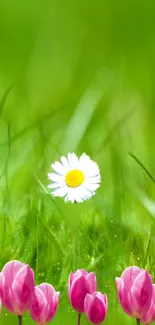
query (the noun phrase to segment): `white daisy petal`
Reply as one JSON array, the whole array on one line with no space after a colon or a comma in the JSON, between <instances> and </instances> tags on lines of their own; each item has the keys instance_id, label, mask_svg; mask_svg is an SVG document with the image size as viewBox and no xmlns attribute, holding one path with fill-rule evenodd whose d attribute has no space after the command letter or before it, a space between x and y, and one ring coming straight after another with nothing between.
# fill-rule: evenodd
<instances>
[{"instance_id":1,"label":"white daisy petal","mask_svg":"<svg viewBox=\"0 0 155 325\"><path fill-rule=\"evenodd\" d=\"M81 192L80 187L77 187L73 189L69 189L68 196L68 200L72 202L72 203L77 202L82 202L83 200L81 196Z\"/></svg>"},{"instance_id":2,"label":"white daisy petal","mask_svg":"<svg viewBox=\"0 0 155 325\"><path fill-rule=\"evenodd\" d=\"M77 157L74 153L70 154L72 155L71 157L72 165L75 167L73 168L77 168L78 164L78 162L79 162Z\"/></svg>"},{"instance_id":3,"label":"white daisy petal","mask_svg":"<svg viewBox=\"0 0 155 325\"><path fill-rule=\"evenodd\" d=\"M69 170L70 169L67 158L63 156L61 157L61 161L66 170Z\"/></svg>"},{"instance_id":4,"label":"white daisy petal","mask_svg":"<svg viewBox=\"0 0 155 325\"><path fill-rule=\"evenodd\" d=\"M87 189L85 187L85 196L86 198L90 198L91 196L95 194L95 192Z\"/></svg>"},{"instance_id":5,"label":"white daisy petal","mask_svg":"<svg viewBox=\"0 0 155 325\"><path fill-rule=\"evenodd\" d=\"M73 153L68 153L68 161L69 165L72 169L76 169L78 165L78 160L77 156Z\"/></svg>"},{"instance_id":6,"label":"white daisy petal","mask_svg":"<svg viewBox=\"0 0 155 325\"><path fill-rule=\"evenodd\" d=\"M78 202L79 203L84 201L83 198L83 192L82 194L83 191L82 186L80 186L76 188L75 196L76 200L76 202Z\"/></svg>"},{"instance_id":7,"label":"white daisy petal","mask_svg":"<svg viewBox=\"0 0 155 325\"><path fill-rule=\"evenodd\" d=\"M96 164L90 161L85 161L84 163L83 161L81 168L84 172L87 177L94 177L100 174L99 169L96 165Z\"/></svg>"},{"instance_id":8,"label":"white daisy petal","mask_svg":"<svg viewBox=\"0 0 155 325\"><path fill-rule=\"evenodd\" d=\"M71 153L68 153L67 158L69 166L71 167L70 163L71 161L71 156L72 158Z\"/></svg>"},{"instance_id":9,"label":"white daisy petal","mask_svg":"<svg viewBox=\"0 0 155 325\"><path fill-rule=\"evenodd\" d=\"M80 156L79 161L81 163L85 161L87 161L87 162L91 160L89 156L84 153Z\"/></svg>"},{"instance_id":10,"label":"white daisy petal","mask_svg":"<svg viewBox=\"0 0 155 325\"><path fill-rule=\"evenodd\" d=\"M68 195L68 191L65 197L65 202L68 202L69 200ZM69 192L69 187L68 190Z\"/></svg>"},{"instance_id":11,"label":"white daisy petal","mask_svg":"<svg viewBox=\"0 0 155 325\"><path fill-rule=\"evenodd\" d=\"M52 181L52 184L48 185L48 188L52 189L52 195L55 196L64 197L65 202L69 201L73 203L76 202L80 203L91 198L95 193L95 192L100 185L101 180L100 173L98 166L95 162L90 159L85 153L80 156L79 160L75 153L68 153L67 158L63 156L61 158L61 163L56 161L56 162L52 164L52 167L55 172L48 174L48 178Z\"/></svg>"},{"instance_id":12,"label":"white daisy petal","mask_svg":"<svg viewBox=\"0 0 155 325\"><path fill-rule=\"evenodd\" d=\"M82 195L80 195L76 197L76 202L80 203L84 201L84 199L80 196Z\"/></svg>"},{"instance_id":13,"label":"white daisy petal","mask_svg":"<svg viewBox=\"0 0 155 325\"><path fill-rule=\"evenodd\" d=\"M49 185L48 184L48 188L53 188L51 189L63 187L65 184L65 182L59 182L61 183L57 182L59 183L53 183Z\"/></svg>"},{"instance_id":14,"label":"white daisy petal","mask_svg":"<svg viewBox=\"0 0 155 325\"><path fill-rule=\"evenodd\" d=\"M79 159L79 165L81 169L86 169L86 168L88 165L90 161L90 159L86 154L82 154Z\"/></svg>"},{"instance_id":15,"label":"white daisy petal","mask_svg":"<svg viewBox=\"0 0 155 325\"><path fill-rule=\"evenodd\" d=\"M69 188L68 191L68 201L71 201L73 203L75 200L75 188Z\"/></svg>"},{"instance_id":16,"label":"white daisy petal","mask_svg":"<svg viewBox=\"0 0 155 325\"><path fill-rule=\"evenodd\" d=\"M90 165L89 169L90 167L90 176L97 176L99 173L99 169L96 163L95 163L91 161Z\"/></svg>"},{"instance_id":17,"label":"white daisy petal","mask_svg":"<svg viewBox=\"0 0 155 325\"><path fill-rule=\"evenodd\" d=\"M60 175L56 173L49 173L48 176L49 179L55 182L62 182L64 180L64 176Z\"/></svg>"},{"instance_id":18,"label":"white daisy petal","mask_svg":"<svg viewBox=\"0 0 155 325\"><path fill-rule=\"evenodd\" d=\"M92 171L94 174L94 169L92 167L92 162L90 158L90 157L85 154L84 154L80 157L79 162L80 169L84 171L85 175L90 176L91 176ZM96 171L95 172L96 174Z\"/></svg>"},{"instance_id":19,"label":"white daisy petal","mask_svg":"<svg viewBox=\"0 0 155 325\"><path fill-rule=\"evenodd\" d=\"M77 187L74 192L75 201L78 202L83 202L85 199L86 194L86 190L82 185L78 187Z\"/></svg>"},{"instance_id":20,"label":"white daisy petal","mask_svg":"<svg viewBox=\"0 0 155 325\"><path fill-rule=\"evenodd\" d=\"M56 161L56 162L51 165L54 171L61 175L65 175L66 171L66 169L61 163Z\"/></svg>"},{"instance_id":21,"label":"white daisy petal","mask_svg":"<svg viewBox=\"0 0 155 325\"><path fill-rule=\"evenodd\" d=\"M67 186L66 185L60 188L56 189L55 188L52 192L53 196L56 196L63 197L67 194L68 190Z\"/></svg>"},{"instance_id":22,"label":"white daisy petal","mask_svg":"<svg viewBox=\"0 0 155 325\"><path fill-rule=\"evenodd\" d=\"M84 200L80 195L78 198L77 196L76 202L80 203L84 201Z\"/></svg>"},{"instance_id":23,"label":"white daisy petal","mask_svg":"<svg viewBox=\"0 0 155 325\"><path fill-rule=\"evenodd\" d=\"M97 190L100 186L99 184L92 184L85 182L83 185L85 189L93 191Z\"/></svg>"},{"instance_id":24,"label":"white daisy petal","mask_svg":"<svg viewBox=\"0 0 155 325\"><path fill-rule=\"evenodd\" d=\"M87 182L92 184L96 183L100 183L101 181L101 180L100 176L94 176L92 177L87 177Z\"/></svg>"}]
</instances>

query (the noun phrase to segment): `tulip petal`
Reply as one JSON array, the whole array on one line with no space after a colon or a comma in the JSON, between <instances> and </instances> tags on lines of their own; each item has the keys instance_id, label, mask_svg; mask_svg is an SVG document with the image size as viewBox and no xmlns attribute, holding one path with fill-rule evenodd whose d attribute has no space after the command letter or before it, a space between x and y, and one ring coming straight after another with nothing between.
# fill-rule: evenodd
<instances>
[{"instance_id":1,"label":"tulip petal","mask_svg":"<svg viewBox=\"0 0 155 325\"><path fill-rule=\"evenodd\" d=\"M128 289L126 290L130 290L130 288L131 288L134 281L138 275L139 274L143 271L139 268L135 266L131 266L127 268L123 271L123 272L121 276L122 279L124 283L126 288Z\"/></svg>"},{"instance_id":2,"label":"tulip petal","mask_svg":"<svg viewBox=\"0 0 155 325\"><path fill-rule=\"evenodd\" d=\"M85 270L83 269L79 269L74 273L71 272L69 278L69 286L71 286L74 279L82 275L87 276L88 274L89 273Z\"/></svg>"},{"instance_id":3,"label":"tulip petal","mask_svg":"<svg viewBox=\"0 0 155 325\"><path fill-rule=\"evenodd\" d=\"M106 310L107 312L108 306L108 299L106 294L103 294L102 296L102 300L103 299L105 303Z\"/></svg>"},{"instance_id":4,"label":"tulip petal","mask_svg":"<svg viewBox=\"0 0 155 325\"><path fill-rule=\"evenodd\" d=\"M84 302L84 309L86 314L88 312L90 307L91 307L91 303L93 302L93 293L92 295L90 294L86 294L86 296Z\"/></svg>"},{"instance_id":5,"label":"tulip petal","mask_svg":"<svg viewBox=\"0 0 155 325\"><path fill-rule=\"evenodd\" d=\"M84 312L84 300L87 293L90 293L90 288L89 283L85 276L82 275L73 280L70 292L70 301L72 306L77 312L82 313Z\"/></svg>"},{"instance_id":6,"label":"tulip petal","mask_svg":"<svg viewBox=\"0 0 155 325\"><path fill-rule=\"evenodd\" d=\"M78 271L80 271L82 275L87 276L88 274L88 273L85 269L81 269Z\"/></svg>"},{"instance_id":7,"label":"tulip petal","mask_svg":"<svg viewBox=\"0 0 155 325\"><path fill-rule=\"evenodd\" d=\"M53 295L54 295L55 291L54 287L50 284L46 283L41 283L39 286L39 288L43 293L46 297L47 300L50 300Z\"/></svg>"},{"instance_id":8,"label":"tulip petal","mask_svg":"<svg viewBox=\"0 0 155 325\"><path fill-rule=\"evenodd\" d=\"M17 272L23 267L23 263L19 262L21 261L14 260L12 261L11 261L5 264L4 268L3 266L2 272L5 277L6 283L7 281L8 286L11 286L14 278L15 277Z\"/></svg>"},{"instance_id":9,"label":"tulip petal","mask_svg":"<svg viewBox=\"0 0 155 325\"><path fill-rule=\"evenodd\" d=\"M58 297L56 301L57 294L53 286L47 283L43 283L39 285L39 288L43 293L46 298L46 307L44 319L45 317L46 321L47 322L51 321L55 314L58 306Z\"/></svg>"},{"instance_id":10,"label":"tulip petal","mask_svg":"<svg viewBox=\"0 0 155 325\"><path fill-rule=\"evenodd\" d=\"M125 312L130 316L132 316L132 309L130 293L129 293L124 285L124 283L122 279L123 278L117 278L115 279L117 290L118 298L121 305Z\"/></svg>"},{"instance_id":11,"label":"tulip petal","mask_svg":"<svg viewBox=\"0 0 155 325\"><path fill-rule=\"evenodd\" d=\"M89 280L90 289L90 293L92 293L97 290L97 283L96 276L94 272L92 272L88 274L87 277L88 282Z\"/></svg>"},{"instance_id":12,"label":"tulip petal","mask_svg":"<svg viewBox=\"0 0 155 325\"><path fill-rule=\"evenodd\" d=\"M60 292L55 292L54 294L55 302L58 304L60 296Z\"/></svg>"},{"instance_id":13,"label":"tulip petal","mask_svg":"<svg viewBox=\"0 0 155 325\"><path fill-rule=\"evenodd\" d=\"M19 314L21 315L29 309L30 307L32 296L32 295L34 292L34 274L33 272L28 265L24 264L23 266L17 273L12 284L12 288L14 295L14 299L13 304L15 305L15 309L17 309Z\"/></svg>"},{"instance_id":14,"label":"tulip petal","mask_svg":"<svg viewBox=\"0 0 155 325\"><path fill-rule=\"evenodd\" d=\"M0 296L2 297L3 292L4 290L5 282L5 278L2 272L0 272Z\"/></svg>"},{"instance_id":15,"label":"tulip petal","mask_svg":"<svg viewBox=\"0 0 155 325\"><path fill-rule=\"evenodd\" d=\"M46 314L47 302L46 298L44 294L40 289L39 286L36 286L35 289L32 303L30 309L30 314L33 320L39 324L46 320Z\"/></svg>"},{"instance_id":16,"label":"tulip petal","mask_svg":"<svg viewBox=\"0 0 155 325\"><path fill-rule=\"evenodd\" d=\"M139 314L139 318L143 316L147 311L149 308L151 304L152 290L152 279L150 275L147 271L142 271L136 278L131 289L132 302L133 306L133 312L135 312Z\"/></svg>"},{"instance_id":17,"label":"tulip petal","mask_svg":"<svg viewBox=\"0 0 155 325\"><path fill-rule=\"evenodd\" d=\"M46 310L46 321L47 323L51 321L55 315L56 312L58 308L58 303L60 295L60 292L55 292L52 298L50 298L50 300L48 302Z\"/></svg>"},{"instance_id":18,"label":"tulip petal","mask_svg":"<svg viewBox=\"0 0 155 325\"><path fill-rule=\"evenodd\" d=\"M73 280L74 274L71 272L69 276L68 285L68 286L69 291Z\"/></svg>"},{"instance_id":19,"label":"tulip petal","mask_svg":"<svg viewBox=\"0 0 155 325\"><path fill-rule=\"evenodd\" d=\"M145 324L152 324L150 323L155 322L155 304L153 303L152 303L150 308L149 309L143 316L141 319L141 322Z\"/></svg>"},{"instance_id":20,"label":"tulip petal","mask_svg":"<svg viewBox=\"0 0 155 325\"><path fill-rule=\"evenodd\" d=\"M4 305L4 306L9 312L14 313L13 304L14 299L14 295L11 287L9 287L5 279L5 277L3 273L1 271L0 276L0 291L2 302Z\"/></svg>"},{"instance_id":21,"label":"tulip petal","mask_svg":"<svg viewBox=\"0 0 155 325\"><path fill-rule=\"evenodd\" d=\"M46 324L51 321L55 314L58 307L58 302L60 294L59 292L55 292L55 290L52 285L51 285L47 283L42 284L35 287L35 294L34 294L32 303L30 309L30 314L32 318L36 323L41 324Z\"/></svg>"},{"instance_id":22,"label":"tulip petal","mask_svg":"<svg viewBox=\"0 0 155 325\"><path fill-rule=\"evenodd\" d=\"M12 290L7 284L6 281L3 287L2 302L5 308L11 313L15 313L14 307L13 304L14 300L15 302L14 295L14 294Z\"/></svg>"},{"instance_id":23,"label":"tulip petal","mask_svg":"<svg viewBox=\"0 0 155 325\"><path fill-rule=\"evenodd\" d=\"M91 303L87 312L86 311L86 315L89 321L90 321L94 324L98 325L99 324L105 319L106 315L106 310L105 306L104 301L99 298L100 297L96 297L98 296L94 297L92 302Z\"/></svg>"},{"instance_id":24,"label":"tulip petal","mask_svg":"<svg viewBox=\"0 0 155 325\"><path fill-rule=\"evenodd\" d=\"M152 301L155 302L155 284L152 284Z\"/></svg>"},{"instance_id":25,"label":"tulip petal","mask_svg":"<svg viewBox=\"0 0 155 325\"><path fill-rule=\"evenodd\" d=\"M108 301L106 293L105 295L104 293L103 298L104 300L106 305L108 305Z\"/></svg>"}]
</instances>

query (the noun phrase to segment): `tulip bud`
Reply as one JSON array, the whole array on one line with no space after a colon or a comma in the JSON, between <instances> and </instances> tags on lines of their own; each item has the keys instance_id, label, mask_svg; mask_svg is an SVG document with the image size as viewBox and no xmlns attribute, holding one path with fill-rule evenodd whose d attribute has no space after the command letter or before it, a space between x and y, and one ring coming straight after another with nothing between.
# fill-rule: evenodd
<instances>
[{"instance_id":1,"label":"tulip bud","mask_svg":"<svg viewBox=\"0 0 155 325\"><path fill-rule=\"evenodd\" d=\"M88 320L94 324L98 325L99 324L105 319L107 312L108 307L108 303L106 294L103 294L99 292L95 292L91 294L87 294L85 298L84 305L85 310Z\"/></svg>"},{"instance_id":2,"label":"tulip bud","mask_svg":"<svg viewBox=\"0 0 155 325\"><path fill-rule=\"evenodd\" d=\"M93 272L89 273L85 270L81 269L82 270L78 270L74 273L70 273L68 286L68 290L70 302L73 308L79 313L84 313L84 301L87 293L93 293L97 288L96 277L94 273Z\"/></svg>"},{"instance_id":3,"label":"tulip bud","mask_svg":"<svg viewBox=\"0 0 155 325\"><path fill-rule=\"evenodd\" d=\"M141 319L141 322L145 324L152 324L150 323L155 322L155 284L153 284L153 288L152 297L150 308L148 310L143 316Z\"/></svg>"},{"instance_id":4,"label":"tulip bud","mask_svg":"<svg viewBox=\"0 0 155 325\"><path fill-rule=\"evenodd\" d=\"M47 283L43 283L35 287L35 290L32 302L30 309L30 314L32 318L36 323L40 325L44 325L51 321L55 315L56 312L58 307L58 304L60 293L55 291L55 290L52 285L51 285Z\"/></svg>"},{"instance_id":5,"label":"tulip bud","mask_svg":"<svg viewBox=\"0 0 155 325\"><path fill-rule=\"evenodd\" d=\"M27 265L18 261L14 260L15 261L8 262L4 267L0 275L0 289L2 297L2 302L7 310L12 313L18 315L23 315L30 307L31 301L34 291L34 274L32 269Z\"/></svg>"},{"instance_id":6,"label":"tulip bud","mask_svg":"<svg viewBox=\"0 0 155 325\"><path fill-rule=\"evenodd\" d=\"M116 278L116 284L118 296L118 298L122 307L127 314L132 317L139 319L147 312L149 308L151 303L152 293L152 279L150 274L146 271L135 266L133 266L125 269L120 278Z\"/></svg>"}]
</instances>

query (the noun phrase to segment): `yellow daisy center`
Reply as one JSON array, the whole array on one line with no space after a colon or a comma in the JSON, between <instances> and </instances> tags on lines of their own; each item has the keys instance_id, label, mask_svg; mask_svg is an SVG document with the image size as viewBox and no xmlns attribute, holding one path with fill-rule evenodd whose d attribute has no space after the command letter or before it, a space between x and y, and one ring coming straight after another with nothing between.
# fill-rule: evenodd
<instances>
[{"instance_id":1,"label":"yellow daisy center","mask_svg":"<svg viewBox=\"0 0 155 325\"><path fill-rule=\"evenodd\" d=\"M73 188L80 186L84 181L84 175L82 171L74 169L74 170L69 171L66 175L65 177L65 181L67 186Z\"/></svg>"}]
</instances>

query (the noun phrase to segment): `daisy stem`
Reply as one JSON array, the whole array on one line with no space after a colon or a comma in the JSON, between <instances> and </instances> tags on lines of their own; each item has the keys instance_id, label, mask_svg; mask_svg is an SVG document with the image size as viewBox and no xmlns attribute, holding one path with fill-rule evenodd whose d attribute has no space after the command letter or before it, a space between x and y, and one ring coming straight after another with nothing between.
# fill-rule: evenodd
<instances>
[{"instance_id":1,"label":"daisy stem","mask_svg":"<svg viewBox=\"0 0 155 325\"><path fill-rule=\"evenodd\" d=\"M81 315L82 314L78 313L78 318L77 325L80 325Z\"/></svg>"},{"instance_id":2,"label":"daisy stem","mask_svg":"<svg viewBox=\"0 0 155 325\"><path fill-rule=\"evenodd\" d=\"M140 325L140 319L137 318L136 321L137 325Z\"/></svg>"},{"instance_id":3,"label":"daisy stem","mask_svg":"<svg viewBox=\"0 0 155 325\"><path fill-rule=\"evenodd\" d=\"M20 315L18 315L18 325L22 325L22 316Z\"/></svg>"}]
</instances>

